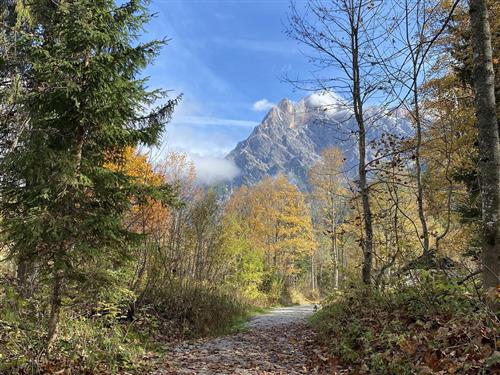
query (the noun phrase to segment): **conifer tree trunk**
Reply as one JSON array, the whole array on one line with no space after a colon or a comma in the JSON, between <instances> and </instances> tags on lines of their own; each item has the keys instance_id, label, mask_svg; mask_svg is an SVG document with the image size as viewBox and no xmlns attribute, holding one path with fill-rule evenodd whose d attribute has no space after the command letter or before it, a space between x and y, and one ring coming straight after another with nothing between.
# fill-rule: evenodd
<instances>
[{"instance_id":1,"label":"conifer tree trunk","mask_svg":"<svg viewBox=\"0 0 500 375\"><path fill-rule=\"evenodd\" d=\"M473 60L474 70L473 75L475 91L475 101L478 132L479 160L479 171L481 179L482 214L482 224L483 238L482 245L483 279L484 287L491 297L496 293L492 293L499 285L500 257L500 151L499 126L496 111L494 84L494 75L490 28L488 17L487 0L470 0L470 14L473 48ZM490 299L492 306L496 304ZM497 302L495 307L499 307Z\"/></svg>"},{"instance_id":2,"label":"conifer tree trunk","mask_svg":"<svg viewBox=\"0 0 500 375\"><path fill-rule=\"evenodd\" d=\"M28 264L26 260L22 258L20 258L17 262L17 268L16 275L19 288L22 296L26 297L27 295L27 288L28 268Z\"/></svg>"},{"instance_id":3,"label":"conifer tree trunk","mask_svg":"<svg viewBox=\"0 0 500 375\"><path fill-rule=\"evenodd\" d=\"M54 276L54 281L52 289L51 305L48 326L48 330L47 345L49 352L52 345L56 338L59 323L60 315L62 300L62 295L61 291L62 285L62 276L57 270Z\"/></svg>"}]
</instances>

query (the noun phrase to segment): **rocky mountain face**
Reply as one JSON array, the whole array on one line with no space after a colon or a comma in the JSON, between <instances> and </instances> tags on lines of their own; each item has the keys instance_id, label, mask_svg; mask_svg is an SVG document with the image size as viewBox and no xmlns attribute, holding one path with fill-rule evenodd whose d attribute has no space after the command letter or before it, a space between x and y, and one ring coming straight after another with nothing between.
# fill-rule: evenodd
<instances>
[{"instance_id":1,"label":"rocky mountain face","mask_svg":"<svg viewBox=\"0 0 500 375\"><path fill-rule=\"evenodd\" d=\"M302 189L307 189L308 169L317 160L324 149L335 146L343 150L346 160L346 170L356 170L358 156L356 132L357 126L351 112L341 98L329 92L310 95L295 103L287 99L281 101L269 111L261 123L256 127L248 138L240 143L225 157L234 162L240 170L239 176L233 181L233 185L254 184L266 176L272 176L282 173L286 175ZM382 114L380 108L367 108L367 140L375 140L384 133L400 136L409 136L413 131L408 122L401 116ZM376 150L369 148L367 158L372 158Z\"/></svg>"}]
</instances>

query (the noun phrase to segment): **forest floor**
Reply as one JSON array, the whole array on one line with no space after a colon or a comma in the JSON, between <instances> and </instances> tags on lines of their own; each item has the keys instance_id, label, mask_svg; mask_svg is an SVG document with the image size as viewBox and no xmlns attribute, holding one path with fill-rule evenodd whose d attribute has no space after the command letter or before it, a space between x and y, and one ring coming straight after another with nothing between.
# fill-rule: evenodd
<instances>
[{"instance_id":1,"label":"forest floor","mask_svg":"<svg viewBox=\"0 0 500 375\"><path fill-rule=\"evenodd\" d=\"M157 375L169 374L198 375L249 375L308 374L308 357L306 353L307 343L312 341L314 334L307 326L307 319L313 312L313 305L296 306L272 309L267 313L252 318L243 328L240 332L230 335L195 340L182 342L170 348L153 373Z\"/></svg>"}]
</instances>

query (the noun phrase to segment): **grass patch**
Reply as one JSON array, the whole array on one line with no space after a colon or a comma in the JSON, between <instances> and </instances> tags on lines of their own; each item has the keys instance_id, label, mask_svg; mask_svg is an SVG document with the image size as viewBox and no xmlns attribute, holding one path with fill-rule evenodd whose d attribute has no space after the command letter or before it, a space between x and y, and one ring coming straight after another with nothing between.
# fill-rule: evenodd
<instances>
[{"instance_id":1,"label":"grass patch","mask_svg":"<svg viewBox=\"0 0 500 375\"><path fill-rule=\"evenodd\" d=\"M244 313L240 315L234 317L234 319L230 326L227 327L227 329L223 330L219 333L220 335L233 334L243 332L247 332L249 331L246 325L250 319L254 317L265 313L271 310L271 308L258 307L254 306L248 306Z\"/></svg>"}]
</instances>

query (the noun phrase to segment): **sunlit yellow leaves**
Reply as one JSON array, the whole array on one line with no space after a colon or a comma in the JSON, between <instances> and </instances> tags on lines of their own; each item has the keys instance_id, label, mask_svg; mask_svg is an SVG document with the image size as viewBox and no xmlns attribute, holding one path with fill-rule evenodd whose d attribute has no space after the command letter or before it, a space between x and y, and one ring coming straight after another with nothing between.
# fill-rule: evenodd
<instances>
[{"instance_id":1,"label":"sunlit yellow leaves","mask_svg":"<svg viewBox=\"0 0 500 375\"><path fill-rule=\"evenodd\" d=\"M313 252L316 246L313 235L310 211L305 202L303 194L282 175L275 178L267 178L251 188L243 187L234 194L228 205L227 211L236 216L248 221L250 229L250 235L253 245L264 252L267 267L281 274L290 274L295 272L295 262L302 257Z\"/></svg>"},{"instance_id":2,"label":"sunlit yellow leaves","mask_svg":"<svg viewBox=\"0 0 500 375\"><path fill-rule=\"evenodd\" d=\"M119 157L114 157L115 163L107 163L106 167L112 170L120 171L125 174L134 178L138 184L153 186L170 185L174 188L174 192L181 199L185 200L194 198L199 192L199 188L195 185L196 174L194 166L185 154L172 152L168 154L162 161L158 161L154 163L150 161L151 156L148 154L144 154L132 148L127 148L121 151ZM127 223L130 228L139 233L146 234L150 234L154 232L161 232L160 228L167 226L171 217L172 210L160 202L150 198L146 203L143 202L134 204L128 215Z\"/></svg>"},{"instance_id":3,"label":"sunlit yellow leaves","mask_svg":"<svg viewBox=\"0 0 500 375\"><path fill-rule=\"evenodd\" d=\"M113 170L122 172L127 175L136 178L140 183L154 185L161 185L164 181L164 176L156 171L152 165L148 160L147 154L142 154L133 148L127 146L121 153L120 158L120 162L108 163L105 167Z\"/></svg>"}]
</instances>

